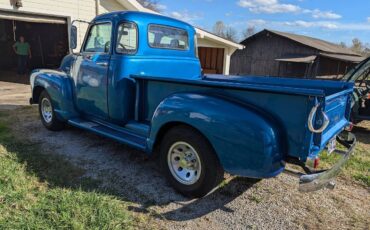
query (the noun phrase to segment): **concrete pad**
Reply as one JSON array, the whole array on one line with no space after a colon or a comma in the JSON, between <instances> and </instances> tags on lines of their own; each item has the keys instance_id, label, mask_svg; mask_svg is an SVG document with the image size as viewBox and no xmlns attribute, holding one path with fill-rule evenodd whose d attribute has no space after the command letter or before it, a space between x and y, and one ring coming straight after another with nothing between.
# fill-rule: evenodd
<instances>
[{"instance_id":1,"label":"concrete pad","mask_svg":"<svg viewBox=\"0 0 370 230\"><path fill-rule=\"evenodd\" d=\"M29 105L29 99L31 96L31 92L30 85L0 81L0 110L9 110L17 108L21 106Z\"/></svg>"}]
</instances>

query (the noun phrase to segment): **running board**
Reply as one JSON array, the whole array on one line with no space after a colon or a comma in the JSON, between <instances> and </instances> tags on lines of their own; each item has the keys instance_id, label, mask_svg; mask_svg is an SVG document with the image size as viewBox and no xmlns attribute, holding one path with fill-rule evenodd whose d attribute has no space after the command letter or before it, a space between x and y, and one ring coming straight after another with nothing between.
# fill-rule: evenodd
<instances>
[{"instance_id":1,"label":"running board","mask_svg":"<svg viewBox=\"0 0 370 230\"><path fill-rule=\"evenodd\" d=\"M69 124L76 127L90 131L99 135L101 135L115 140L124 144L126 144L141 150L145 151L146 149L146 137L142 136L141 136L123 128L119 130L118 129L114 129L105 125L91 121L84 120L79 118L75 118L68 121Z\"/></svg>"}]
</instances>

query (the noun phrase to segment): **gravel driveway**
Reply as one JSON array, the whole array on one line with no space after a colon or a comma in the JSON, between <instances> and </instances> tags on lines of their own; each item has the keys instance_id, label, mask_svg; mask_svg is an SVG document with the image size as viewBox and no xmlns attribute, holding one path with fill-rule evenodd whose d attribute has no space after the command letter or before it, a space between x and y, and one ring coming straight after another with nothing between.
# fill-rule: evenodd
<instances>
[{"instance_id":1,"label":"gravel driveway","mask_svg":"<svg viewBox=\"0 0 370 230\"><path fill-rule=\"evenodd\" d=\"M335 190L324 190L313 193L305 194L297 192L297 179L284 173L276 178L259 181L225 175L227 183L206 197L200 199L190 200L178 194L169 186L159 170L156 162L147 158L143 153L108 139L71 127L61 132L54 132L48 131L42 126L38 116L36 106L24 106L20 108L10 106L24 103L14 102L4 103L0 83L0 109L14 108L13 113L15 120L14 130L18 135L40 144L52 154L59 154L64 156L73 163L85 169L87 177L98 179L100 188L117 191L118 198L132 201L136 204L130 207L132 211L146 213L152 216L162 228L169 229L313 229L370 229L370 198L369 189L350 181L340 180ZM28 97L24 94L22 100Z\"/></svg>"}]
</instances>

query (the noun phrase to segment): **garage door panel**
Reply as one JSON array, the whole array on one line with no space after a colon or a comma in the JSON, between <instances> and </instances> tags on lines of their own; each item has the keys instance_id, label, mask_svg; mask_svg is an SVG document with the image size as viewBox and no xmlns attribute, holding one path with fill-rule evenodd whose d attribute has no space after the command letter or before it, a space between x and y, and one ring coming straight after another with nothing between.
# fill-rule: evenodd
<instances>
[{"instance_id":1,"label":"garage door panel","mask_svg":"<svg viewBox=\"0 0 370 230\"><path fill-rule=\"evenodd\" d=\"M1 11L0 12L0 19L12 20L19 21L29 22L38 23L60 24L67 24L67 22L66 18L57 17L41 15L31 14L15 12Z\"/></svg>"},{"instance_id":2,"label":"garage door panel","mask_svg":"<svg viewBox=\"0 0 370 230\"><path fill-rule=\"evenodd\" d=\"M224 49L220 48L206 47L198 47L199 58L201 63L202 68L204 72L204 73L215 74L222 74L223 72L224 53Z\"/></svg>"},{"instance_id":3,"label":"garage door panel","mask_svg":"<svg viewBox=\"0 0 370 230\"><path fill-rule=\"evenodd\" d=\"M211 69L216 69L217 61L218 50L216 49L211 49L212 53L211 65Z\"/></svg>"}]
</instances>

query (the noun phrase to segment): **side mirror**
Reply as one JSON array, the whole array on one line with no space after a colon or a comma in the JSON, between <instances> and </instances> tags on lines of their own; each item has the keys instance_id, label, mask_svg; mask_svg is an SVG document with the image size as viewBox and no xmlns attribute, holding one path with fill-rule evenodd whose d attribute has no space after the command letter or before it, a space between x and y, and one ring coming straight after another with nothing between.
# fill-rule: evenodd
<instances>
[{"instance_id":1,"label":"side mirror","mask_svg":"<svg viewBox=\"0 0 370 230\"><path fill-rule=\"evenodd\" d=\"M77 27L73 25L71 26L70 37L70 49L76 49L77 45L77 37L78 36L77 32L78 34Z\"/></svg>"},{"instance_id":2,"label":"side mirror","mask_svg":"<svg viewBox=\"0 0 370 230\"><path fill-rule=\"evenodd\" d=\"M105 43L104 47L104 51L105 53L109 53L110 47L110 41L109 41Z\"/></svg>"}]
</instances>

